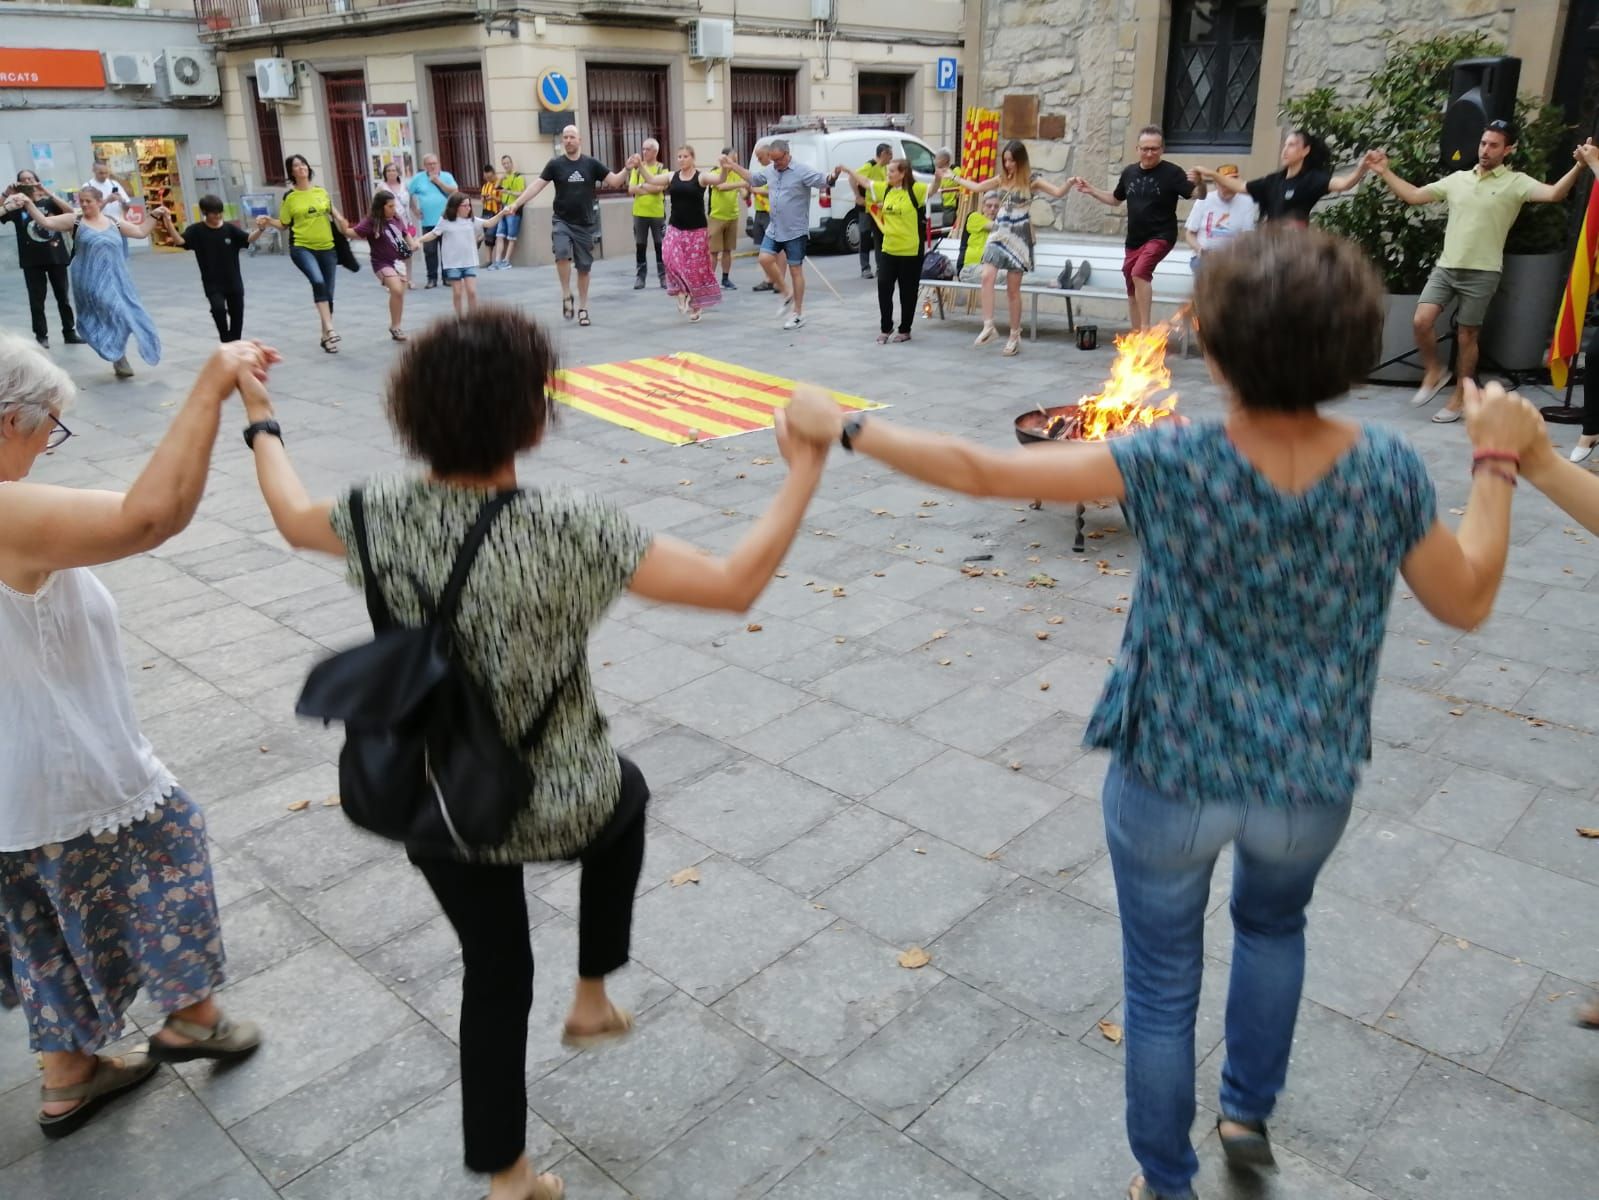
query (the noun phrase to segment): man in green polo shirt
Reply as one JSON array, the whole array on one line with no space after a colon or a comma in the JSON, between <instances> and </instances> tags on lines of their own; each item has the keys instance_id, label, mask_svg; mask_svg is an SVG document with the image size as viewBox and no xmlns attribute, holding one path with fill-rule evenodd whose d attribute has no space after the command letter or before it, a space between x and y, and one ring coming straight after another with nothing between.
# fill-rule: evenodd
<instances>
[{"instance_id":1,"label":"man in green polo shirt","mask_svg":"<svg viewBox=\"0 0 1599 1200\"><path fill-rule=\"evenodd\" d=\"M1480 331L1490 303L1498 287L1506 237L1524 203L1558 203L1567 197L1584 166L1579 162L1555 184L1542 183L1504 165L1515 146L1515 130L1509 121L1489 121L1481 136L1477 165L1418 188L1395 175L1383 150L1371 150L1366 164L1378 173L1399 198L1413 206L1445 201L1449 208L1443 250L1419 298L1412 326L1425 374L1411 401L1416 406L1427 404L1449 383L1450 373L1439 357L1434 327L1445 306L1458 298L1456 370L1459 382L1475 376ZM1446 408L1433 416L1434 423L1450 423L1461 419L1464 396L1458 381Z\"/></svg>"},{"instance_id":2,"label":"man in green polo shirt","mask_svg":"<svg viewBox=\"0 0 1599 1200\"><path fill-rule=\"evenodd\" d=\"M629 172L629 191L633 198L632 210L636 257L636 279L633 290L642 290L646 286L648 270L647 250L649 241L653 235L658 279L661 288L666 287L662 246L665 223L665 193L643 191L641 186L668 169L659 160L659 141L649 137L642 144L639 164Z\"/></svg>"},{"instance_id":3,"label":"man in green polo shirt","mask_svg":"<svg viewBox=\"0 0 1599 1200\"><path fill-rule=\"evenodd\" d=\"M859 236L859 250L862 279L874 279L872 256L874 251L880 252L882 235L879 227L868 211L867 200L857 187L856 192L856 219ZM881 183L886 185L888 164L893 160L893 147L887 143L877 145L874 157L855 172L856 176L873 184Z\"/></svg>"}]
</instances>

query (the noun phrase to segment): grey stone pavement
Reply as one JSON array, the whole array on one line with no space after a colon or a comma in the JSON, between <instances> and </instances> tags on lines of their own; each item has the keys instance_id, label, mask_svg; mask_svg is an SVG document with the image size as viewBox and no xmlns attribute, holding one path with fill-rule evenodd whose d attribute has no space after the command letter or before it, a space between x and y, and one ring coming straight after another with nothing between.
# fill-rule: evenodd
<instances>
[{"instance_id":1,"label":"grey stone pavement","mask_svg":"<svg viewBox=\"0 0 1599 1200\"><path fill-rule=\"evenodd\" d=\"M1089 553L1071 553L1069 512L963 500L838 453L782 572L747 618L623 601L593 640L593 668L618 743L640 762L655 789L633 955L615 991L641 1018L629 1044L574 1056L557 1043L575 968L576 870L563 864L528 868L527 897L539 972L529 1054L529 1148L581 1200L616 1198L1119 1198L1133 1167L1121 1126L1121 1051L1098 1028L1120 1018L1117 910L1097 799L1106 761L1078 743L1121 627L1138 555L1114 508L1090 512ZM1599 542L1524 487L1516 500L1510 571L1491 621L1469 636L1440 627L1399 589L1374 713L1377 742L1351 827L1312 904L1308 977L1289 1085L1274 1123L1281 1170L1258 1183L1228 1177L1212 1134L1229 929L1225 859L1217 874L1199 1026L1200 1194L1208 1200L1422 1200L1599 1194L1599 1037L1572 1026L1572 1007L1599 969L1599 844L1574 832L1599 820ZM483 1187L460 1168L457 947L427 890L394 847L359 832L332 806L339 734L295 722L291 705L310 662L364 635L365 613L333 562L286 551L258 497L236 410L226 420L208 493L191 528L153 553L100 571L120 602L130 675L146 733L208 813L229 958L226 1005L264 1024L267 1046L244 1067L171 1069L64 1143L46 1145L34 1126L36 1074L19 1013L0 1014L0 1196L215 1200L478 1197ZM843 302L813 283L808 328L784 335L746 260L735 269L744 289L692 329L660 292L632 293L630 262L597 267L592 330L561 324L550 269L485 275L481 292L551 318L570 362L600 362L685 348L891 401L893 419L1009 445L1015 413L1094 391L1111 355L1076 351L1057 316L1015 361L970 348L974 318L919 323L911 346L875 347L875 299L848 258L821 259ZM286 351L274 385L293 458L316 493L401 465L378 399L391 358L381 293L368 275L339 277L343 354L321 355L303 283L284 257L247 261L248 329ZM717 550L732 546L779 482L769 433L676 449L569 410L523 479L592 489L651 526ZM70 442L37 471L42 480L117 488L134 478L214 337L190 261L175 255L137 258L135 276L168 344L163 363L122 384L87 349L57 348L83 387ZM1464 502L1468 462L1464 430L1432 426L1393 389L1371 388L1343 410L1403 427L1433 464L1445 510ZM1215 413L1218 402L1199 361L1174 363L1186 412ZM412 294L410 326L449 310L443 290ZM5 325L26 328L20 278L0 289ZM932 958L917 971L896 962L914 944Z\"/></svg>"}]
</instances>

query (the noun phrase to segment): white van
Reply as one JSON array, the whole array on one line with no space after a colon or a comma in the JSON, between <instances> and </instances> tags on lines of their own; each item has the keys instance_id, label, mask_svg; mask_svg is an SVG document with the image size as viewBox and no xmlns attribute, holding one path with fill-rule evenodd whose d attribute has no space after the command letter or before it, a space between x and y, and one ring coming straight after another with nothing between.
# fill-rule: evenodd
<instances>
[{"instance_id":1,"label":"white van","mask_svg":"<svg viewBox=\"0 0 1599 1200\"><path fill-rule=\"evenodd\" d=\"M829 174L839 164L857 170L874 159L877 147L885 142L892 147L894 158L907 158L918 181L932 187L936 151L916 135L899 128L853 127L855 122L868 122L873 118L859 117L830 118L822 117L781 122L760 140L786 139L794 161ZM859 252L859 235L853 187L847 176L841 176L831 191L819 190L812 192L810 230L813 248L828 248L851 253ZM929 204L927 216L932 231L948 228L954 221L954 211L944 211ZM754 238L753 218L746 221L746 234ZM750 171L763 169L752 156Z\"/></svg>"}]
</instances>

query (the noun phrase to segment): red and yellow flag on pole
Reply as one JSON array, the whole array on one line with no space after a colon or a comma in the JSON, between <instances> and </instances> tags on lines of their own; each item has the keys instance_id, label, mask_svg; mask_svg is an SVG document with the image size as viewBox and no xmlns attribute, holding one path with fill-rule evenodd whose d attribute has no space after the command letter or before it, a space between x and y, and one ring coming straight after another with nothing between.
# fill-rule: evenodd
<instances>
[{"instance_id":1,"label":"red and yellow flag on pole","mask_svg":"<svg viewBox=\"0 0 1599 1200\"><path fill-rule=\"evenodd\" d=\"M1599 181L1591 185L1584 220L1557 318L1548 361L1553 387L1560 388L1566 387L1570 363L1581 350L1581 340L1590 294L1593 289L1596 263L1599 259Z\"/></svg>"}]
</instances>

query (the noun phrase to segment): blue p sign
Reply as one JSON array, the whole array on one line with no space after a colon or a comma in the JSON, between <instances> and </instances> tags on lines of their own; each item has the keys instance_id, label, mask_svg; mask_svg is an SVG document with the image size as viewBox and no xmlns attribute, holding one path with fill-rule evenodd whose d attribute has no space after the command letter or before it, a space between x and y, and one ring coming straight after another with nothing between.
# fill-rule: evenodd
<instances>
[{"instance_id":1,"label":"blue p sign","mask_svg":"<svg viewBox=\"0 0 1599 1200\"><path fill-rule=\"evenodd\" d=\"M557 71L549 70L542 75L538 84L538 97L541 104L547 111L554 112L565 111L568 107L571 91L569 82L563 74Z\"/></svg>"},{"instance_id":2,"label":"blue p sign","mask_svg":"<svg viewBox=\"0 0 1599 1200\"><path fill-rule=\"evenodd\" d=\"M942 92L956 91L957 86L957 60L952 57L940 57L937 61L935 90Z\"/></svg>"}]
</instances>

